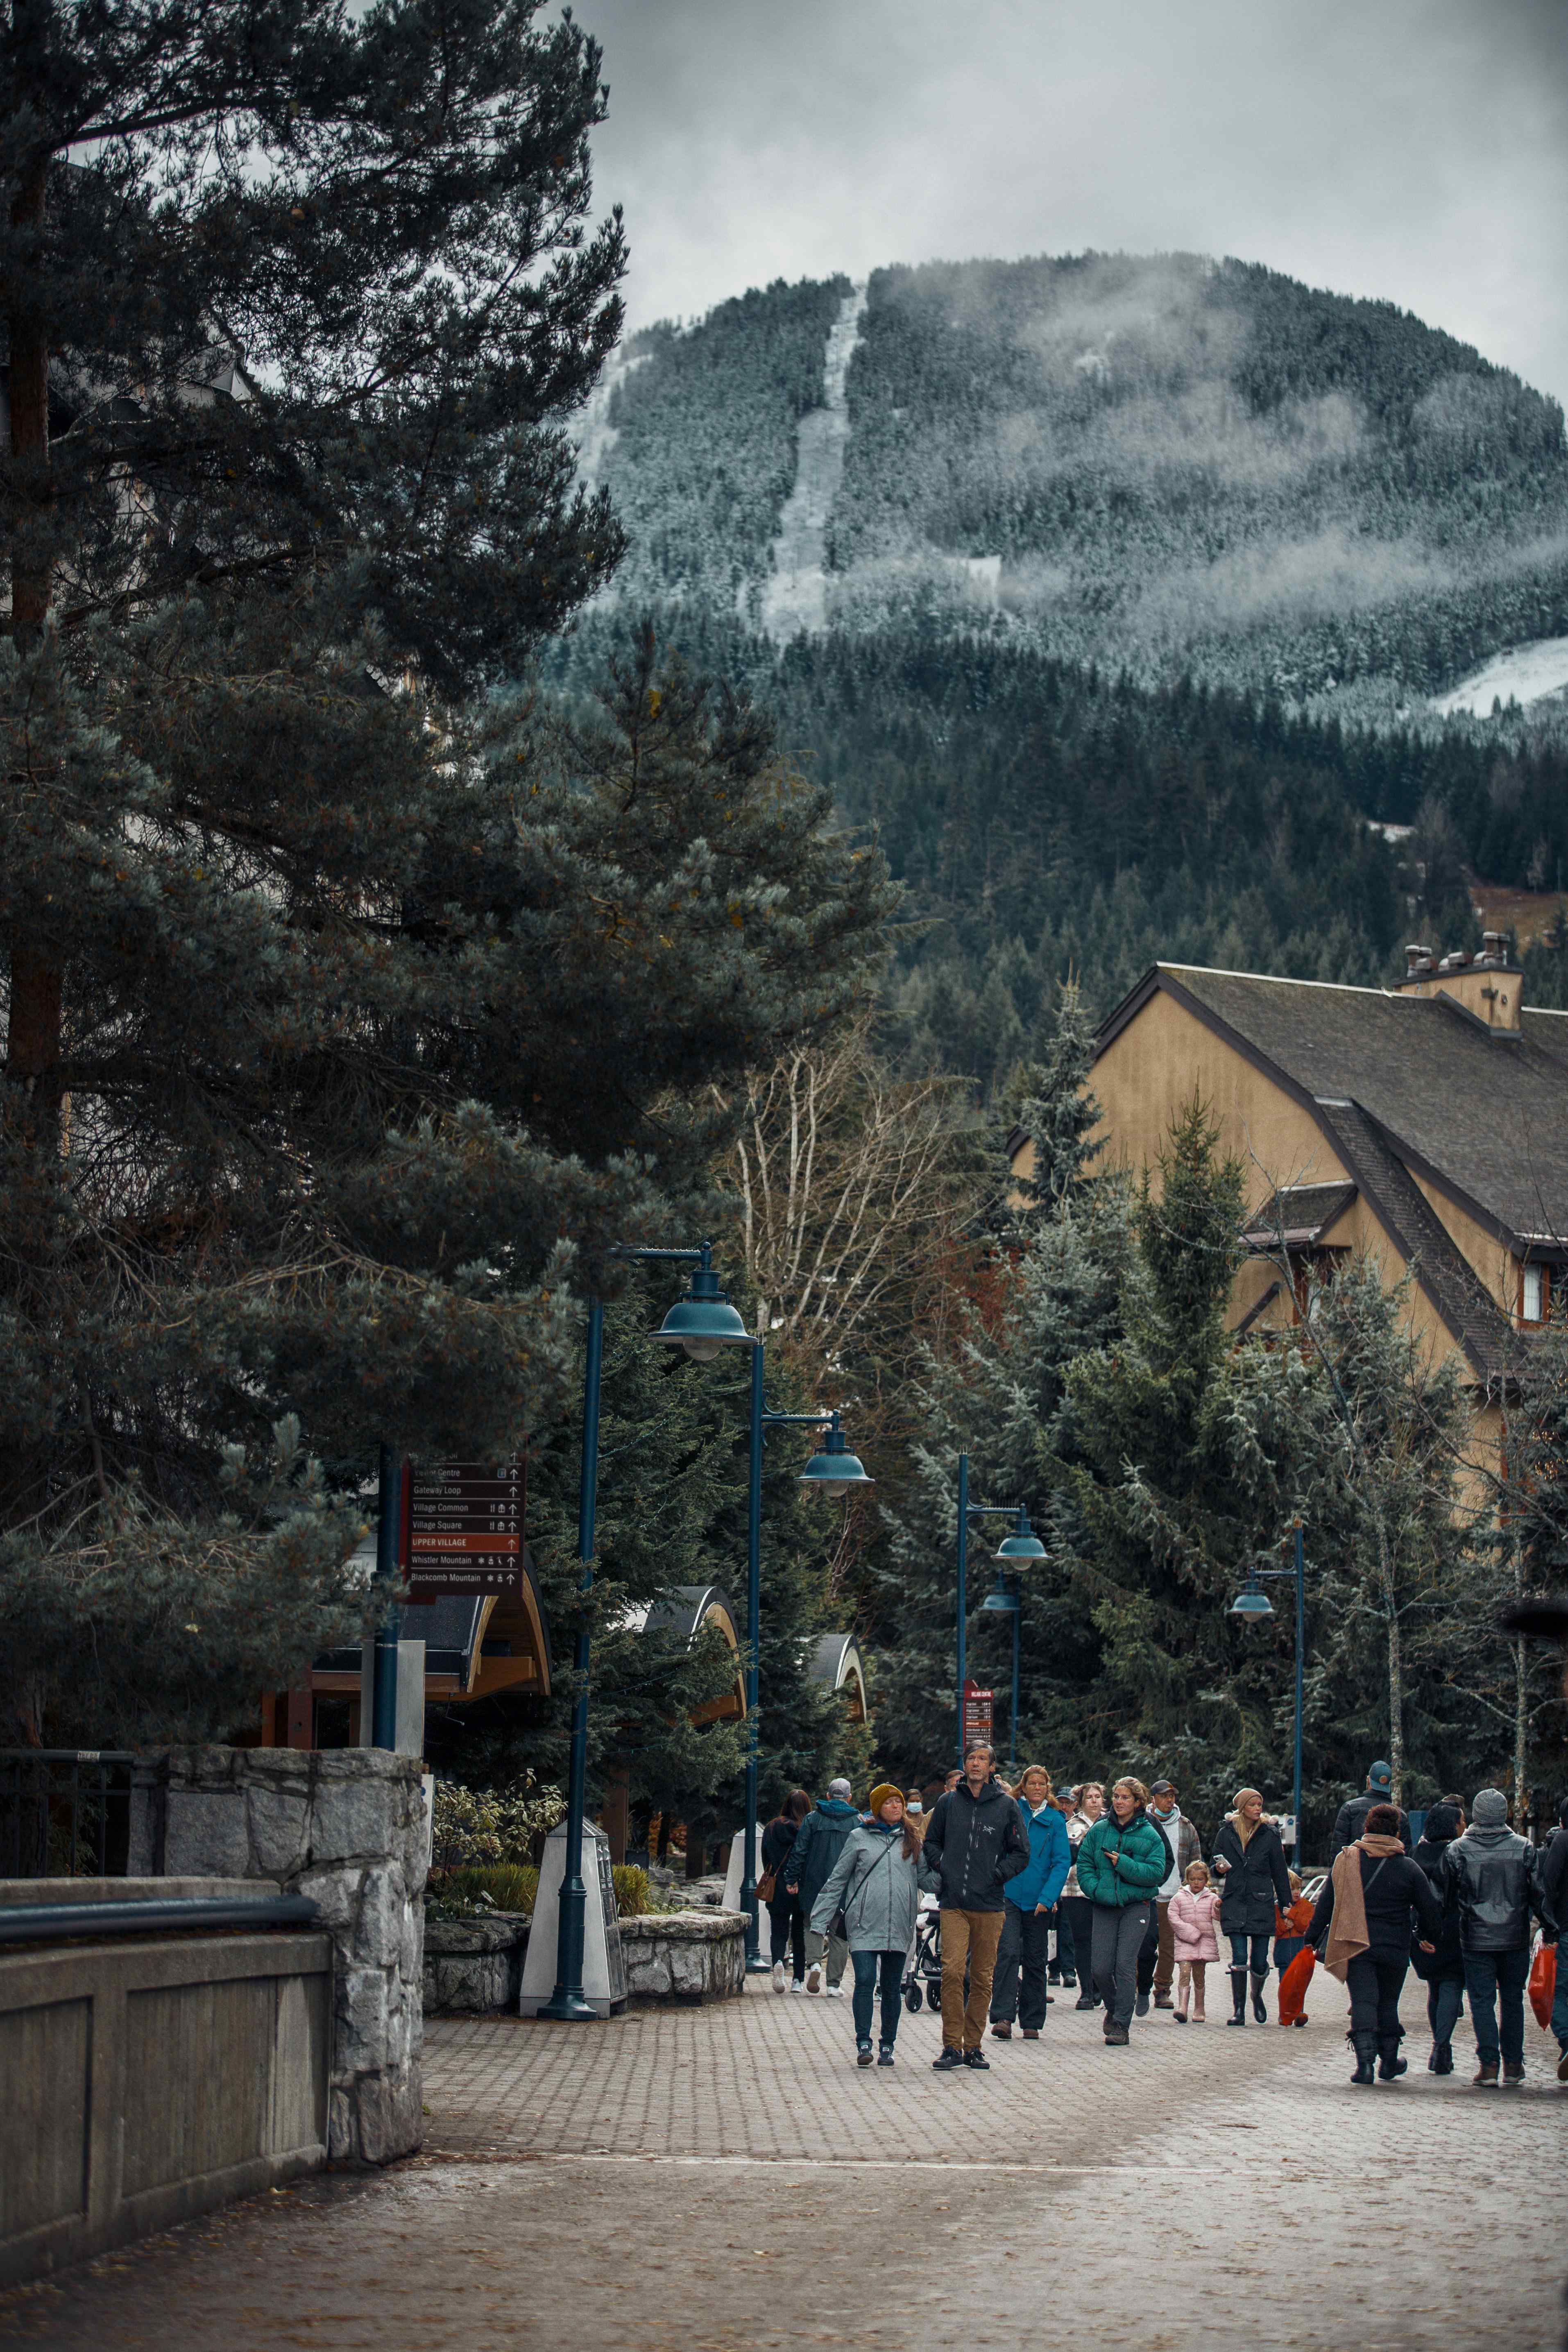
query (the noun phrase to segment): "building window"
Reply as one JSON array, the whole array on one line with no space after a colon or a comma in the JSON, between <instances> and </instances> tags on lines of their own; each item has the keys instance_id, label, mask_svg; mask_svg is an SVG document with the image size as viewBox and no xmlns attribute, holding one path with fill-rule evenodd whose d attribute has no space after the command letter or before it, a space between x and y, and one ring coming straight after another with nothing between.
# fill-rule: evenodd
<instances>
[{"instance_id":1,"label":"building window","mask_svg":"<svg viewBox=\"0 0 1568 2352\"><path fill-rule=\"evenodd\" d=\"M1524 1323L1541 1323L1546 1320L1551 1300L1550 1269L1542 1264L1527 1263L1521 1269L1521 1318Z\"/></svg>"}]
</instances>

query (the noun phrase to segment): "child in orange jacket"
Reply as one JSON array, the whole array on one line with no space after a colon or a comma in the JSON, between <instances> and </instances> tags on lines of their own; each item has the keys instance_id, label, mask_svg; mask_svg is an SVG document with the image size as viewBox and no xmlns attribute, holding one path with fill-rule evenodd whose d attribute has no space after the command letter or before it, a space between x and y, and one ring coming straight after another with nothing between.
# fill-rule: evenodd
<instances>
[{"instance_id":1,"label":"child in orange jacket","mask_svg":"<svg viewBox=\"0 0 1568 2352\"><path fill-rule=\"evenodd\" d=\"M1287 1971L1307 1948L1306 1939L1314 1906L1303 1897L1301 1878L1294 1870L1288 1873L1293 1899L1287 1911L1276 1906L1274 1958L1279 1982L1279 2021L1281 2026L1305 2025L1308 2021L1302 2004L1314 1963L1298 1970L1289 1988L1286 1982Z\"/></svg>"}]
</instances>

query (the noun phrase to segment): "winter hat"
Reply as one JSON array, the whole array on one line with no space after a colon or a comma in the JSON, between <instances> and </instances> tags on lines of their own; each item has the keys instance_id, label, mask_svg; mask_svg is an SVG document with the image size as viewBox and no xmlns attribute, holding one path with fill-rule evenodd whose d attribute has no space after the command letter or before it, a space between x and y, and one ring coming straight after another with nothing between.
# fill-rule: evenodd
<instances>
[{"instance_id":1,"label":"winter hat","mask_svg":"<svg viewBox=\"0 0 1568 2352\"><path fill-rule=\"evenodd\" d=\"M1371 1764L1367 1776L1369 1785L1375 1788L1392 1789L1393 1780L1392 1768L1388 1762L1380 1760Z\"/></svg>"},{"instance_id":2,"label":"winter hat","mask_svg":"<svg viewBox=\"0 0 1568 2352\"><path fill-rule=\"evenodd\" d=\"M1503 1790L1487 1787L1477 1793L1471 1810L1471 1821L1474 1827L1506 1826L1508 1816L1508 1801Z\"/></svg>"},{"instance_id":3,"label":"winter hat","mask_svg":"<svg viewBox=\"0 0 1568 2352\"><path fill-rule=\"evenodd\" d=\"M873 1819L879 1818L881 1807L890 1798L897 1798L903 1802L903 1791L894 1783L880 1783L872 1789L868 1802L868 1809Z\"/></svg>"},{"instance_id":4,"label":"winter hat","mask_svg":"<svg viewBox=\"0 0 1568 2352\"><path fill-rule=\"evenodd\" d=\"M844 1777L835 1777L828 1784L828 1796L847 1801L850 1798L852 1792L850 1780Z\"/></svg>"}]
</instances>

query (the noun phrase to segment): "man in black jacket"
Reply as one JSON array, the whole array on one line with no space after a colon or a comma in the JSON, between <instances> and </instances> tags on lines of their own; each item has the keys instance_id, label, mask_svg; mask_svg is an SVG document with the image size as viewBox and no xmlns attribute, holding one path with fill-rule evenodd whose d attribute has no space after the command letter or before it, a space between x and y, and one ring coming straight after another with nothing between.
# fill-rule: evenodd
<instances>
[{"instance_id":1,"label":"man in black jacket","mask_svg":"<svg viewBox=\"0 0 1568 2352\"><path fill-rule=\"evenodd\" d=\"M947 2072L962 2064L979 2071L988 2068L983 2047L997 1948L1004 1921L1004 1885L1029 1862L1030 1845L1020 1808L994 1777L994 1751L981 1741L966 1749L963 1774L955 1789L941 1796L932 1811L922 1847L922 1867L938 1877L941 1907L942 2050L935 2069ZM964 1997L965 1964L970 1974L968 2001Z\"/></svg>"},{"instance_id":2,"label":"man in black jacket","mask_svg":"<svg viewBox=\"0 0 1568 2352\"><path fill-rule=\"evenodd\" d=\"M1541 1916L1549 1935L1556 1929L1544 1893L1538 1849L1509 1829L1507 1798L1500 1790L1488 1788L1477 1792L1468 1831L1447 1848L1443 1867L1447 1901L1458 1910L1466 1981L1479 2061L1477 2085L1495 2085L1499 2079L1500 2033L1503 2084L1512 2086L1523 2080L1523 2001L1530 1967L1531 1914Z\"/></svg>"},{"instance_id":3,"label":"man in black jacket","mask_svg":"<svg viewBox=\"0 0 1568 2352\"><path fill-rule=\"evenodd\" d=\"M1544 1850L1542 1867L1542 1893L1556 1926L1557 1964L1556 1989L1551 2018L1551 2030L1559 2043L1561 2053L1557 2070L1558 2081L1568 2082L1568 1968L1564 1967L1563 1935L1568 1923L1568 1797L1560 1807L1560 1825Z\"/></svg>"},{"instance_id":4,"label":"man in black jacket","mask_svg":"<svg viewBox=\"0 0 1568 2352\"><path fill-rule=\"evenodd\" d=\"M1338 1811L1331 1839L1329 1858L1331 1863L1344 1847L1357 1842L1364 1831L1367 1813L1373 1804L1392 1805L1393 1769L1386 1761L1378 1760L1369 1768L1363 1794L1347 1801ZM1399 1808L1399 1834L1407 1854L1413 1851L1413 1844L1408 1816Z\"/></svg>"}]
</instances>

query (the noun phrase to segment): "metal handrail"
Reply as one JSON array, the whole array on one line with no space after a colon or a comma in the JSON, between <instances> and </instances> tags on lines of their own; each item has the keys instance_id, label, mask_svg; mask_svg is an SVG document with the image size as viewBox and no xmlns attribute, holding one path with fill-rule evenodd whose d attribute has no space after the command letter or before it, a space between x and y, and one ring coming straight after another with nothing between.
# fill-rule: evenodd
<instances>
[{"instance_id":1,"label":"metal handrail","mask_svg":"<svg viewBox=\"0 0 1568 2352\"><path fill-rule=\"evenodd\" d=\"M314 1899L298 1895L247 1897L193 1897L142 1898L121 1901L0 1906L0 1945L87 1937L225 1927L306 1927L317 1923L321 1912Z\"/></svg>"}]
</instances>

